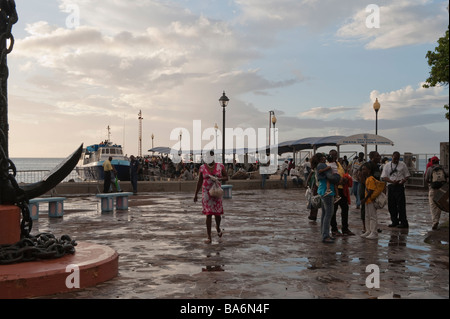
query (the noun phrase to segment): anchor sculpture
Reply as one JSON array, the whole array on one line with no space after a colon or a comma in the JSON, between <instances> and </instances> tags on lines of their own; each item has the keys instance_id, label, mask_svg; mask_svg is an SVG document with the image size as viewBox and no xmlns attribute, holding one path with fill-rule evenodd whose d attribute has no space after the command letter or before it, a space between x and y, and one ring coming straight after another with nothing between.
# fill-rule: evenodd
<instances>
[{"instance_id":1,"label":"anchor sculpture","mask_svg":"<svg viewBox=\"0 0 450 319\"><path fill-rule=\"evenodd\" d=\"M25 185L19 185L15 179L16 173L16 168L13 162L9 159L8 144L8 111L7 82L8 76L7 55L12 51L14 43L14 38L11 32L13 25L18 21L18 17L14 0L0 0L0 205L16 205L22 210L21 234L21 238L28 240L24 243L21 243L18 247L30 245L36 246L38 240L42 245L42 238L38 239L30 235L32 224L27 204L30 199L37 197L46 193L52 189L66 178L72 171L76 165L82 153L83 144L73 153L69 156L46 177L41 181L36 183ZM68 252L73 254L76 243L71 240L69 236L64 235L59 242L50 234L46 234L45 238L54 242L59 245L54 254L50 254L46 253L45 256L58 256L63 255ZM2 256L7 254L2 251L0 245L0 264L5 263L16 262L19 258L14 256L5 261ZM11 256L10 251L7 256Z\"/></svg>"}]
</instances>

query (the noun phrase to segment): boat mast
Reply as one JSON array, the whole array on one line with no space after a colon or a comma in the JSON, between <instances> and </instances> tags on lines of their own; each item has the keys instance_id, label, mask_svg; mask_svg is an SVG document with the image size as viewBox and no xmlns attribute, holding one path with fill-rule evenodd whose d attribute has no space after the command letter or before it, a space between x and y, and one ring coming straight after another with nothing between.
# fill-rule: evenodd
<instances>
[{"instance_id":1,"label":"boat mast","mask_svg":"<svg viewBox=\"0 0 450 319\"><path fill-rule=\"evenodd\" d=\"M108 132L108 134L107 145L110 141L110 137L111 133L110 131L110 127L109 124L107 128Z\"/></svg>"}]
</instances>

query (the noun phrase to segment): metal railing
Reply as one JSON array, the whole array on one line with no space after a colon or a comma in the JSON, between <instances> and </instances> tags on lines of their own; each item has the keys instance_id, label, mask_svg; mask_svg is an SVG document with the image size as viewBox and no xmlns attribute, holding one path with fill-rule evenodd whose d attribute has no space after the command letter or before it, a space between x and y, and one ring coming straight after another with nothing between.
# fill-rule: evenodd
<instances>
[{"instance_id":1,"label":"metal railing","mask_svg":"<svg viewBox=\"0 0 450 319\"><path fill-rule=\"evenodd\" d=\"M38 182L43 180L49 175L50 171L51 170L28 170L24 171L17 171L16 174L16 178L15 178L18 183L30 184ZM79 181L80 179L76 171L74 169L63 181L63 182L67 182L72 180L75 181Z\"/></svg>"}]
</instances>

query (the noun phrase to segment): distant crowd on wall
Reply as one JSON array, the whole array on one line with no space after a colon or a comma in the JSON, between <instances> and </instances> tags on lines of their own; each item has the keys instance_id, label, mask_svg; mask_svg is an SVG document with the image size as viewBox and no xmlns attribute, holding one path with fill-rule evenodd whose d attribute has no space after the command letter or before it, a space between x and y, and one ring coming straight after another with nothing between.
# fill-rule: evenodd
<instances>
[{"instance_id":1,"label":"distant crowd on wall","mask_svg":"<svg viewBox=\"0 0 450 319\"><path fill-rule=\"evenodd\" d=\"M181 161L175 164L169 156L159 155L147 155L142 157L138 156L136 158L139 163L138 181L152 180L155 177L163 177L175 180L198 180L198 171L203 162L199 163ZM302 162L297 164L291 159L285 160L283 164L277 166L277 172L271 175L279 175L281 180L284 181L285 189L290 185L286 182L290 179L295 187L306 186L305 181L311 169L311 158L305 157ZM260 162L244 164L235 162L234 164L228 163L226 165L228 176L233 180L258 179L265 178L259 174ZM349 161L346 155L338 158L338 162L342 165L346 173L358 156ZM384 164L390 160L386 157L382 161ZM414 164L415 158L412 159Z\"/></svg>"},{"instance_id":2,"label":"distant crowd on wall","mask_svg":"<svg viewBox=\"0 0 450 319\"><path fill-rule=\"evenodd\" d=\"M170 178L172 180L197 180L200 166L204 163L185 162L183 161L176 163L168 156L158 155L148 155L150 156L139 157L141 156L136 157L139 163L138 181L146 181L154 179L156 177ZM259 170L259 163L247 164L235 163L233 164L226 164L228 176L232 179L236 180L243 179L260 179Z\"/></svg>"}]
</instances>

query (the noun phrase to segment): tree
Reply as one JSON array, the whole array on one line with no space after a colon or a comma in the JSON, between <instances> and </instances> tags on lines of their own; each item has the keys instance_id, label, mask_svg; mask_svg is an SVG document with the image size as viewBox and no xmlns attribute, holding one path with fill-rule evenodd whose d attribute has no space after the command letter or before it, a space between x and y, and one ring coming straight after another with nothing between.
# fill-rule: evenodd
<instances>
[{"instance_id":1,"label":"tree","mask_svg":"<svg viewBox=\"0 0 450 319\"><path fill-rule=\"evenodd\" d=\"M449 82L449 30L447 30L445 36L439 38L438 42L438 46L436 47L434 52L429 50L425 57L428 59L428 65L431 66L430 76L422 87L426 88L444 85L444 86L448 86ZM449 106L447 103L444 107L447 111L445 116L449 120Z\"/></svg>"}]
</instances>

